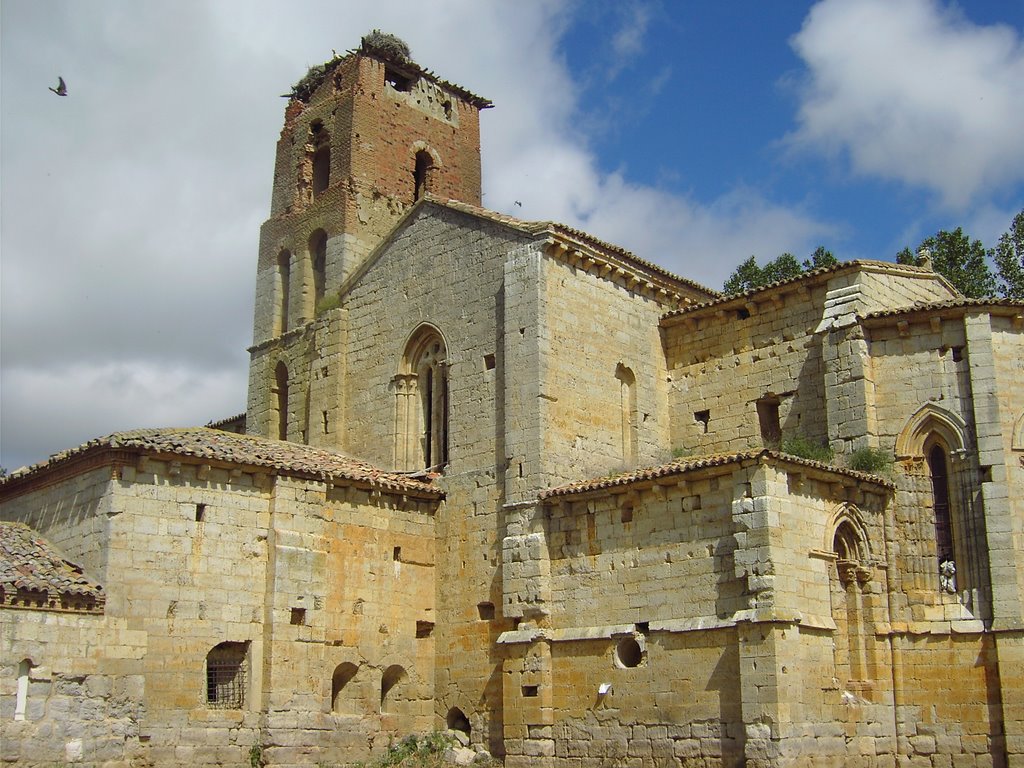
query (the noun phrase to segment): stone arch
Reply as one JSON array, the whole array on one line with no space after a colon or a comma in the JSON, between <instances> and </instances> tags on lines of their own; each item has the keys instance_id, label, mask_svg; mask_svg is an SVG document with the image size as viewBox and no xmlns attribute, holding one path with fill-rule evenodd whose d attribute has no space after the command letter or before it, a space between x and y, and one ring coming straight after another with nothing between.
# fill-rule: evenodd
<instances>
[{"instance_id":1,"label":"stone arch","mask_svg":"<svg viewBox=\"0 0 1024 768\"><path fill-rule=\"evenodd\" d=\"M398 705L401 700L407 698L407 689L410 683L409 676L404 667L398 664L393 664L385 669L381 677L380 694L380 713L393 713L398 711Z\"/></svg>"},{"instance_id":2,"label":"stone arch","mask_svg":"<svg viewBox=\"0 0 1024 768\"><path fill-rule=\"evenodd\" d=\"M340 714L358 714L355 698L352 694L353 686L352 682L358 671L357 665L350 662L343 662L336 667L332 675L331 688L331 711Z\"/></svg>"},{"instance_id":3,"label":"stone arch","mask_svg":"<svg viewBox=\"0 0 1024 768\"><path fill-rule=\"evenodd\" d=\"M453 731L457 731L465 734L466 738L470 739L472 730L470 722L463 710L458 707L451 707L446 715L446 729Z\"/></svg>"},{"instance_id":4,"label":"stone arch","mask_svg":"<svg viewBox=\"0 0 1024 768\"><path fill-rule=\"evenodd\" d=\"M870 591L865 585L871 581L872 573L869 563L871 556L870 539L859 510L854 505L844 504L836 508L826 529L827 539L826 550L833 553L835 561L830 570L830 593L831 615L835 625L833 640L835 676L845 686L868 680L872 674L874 654L871 636L873 629L873 609Z\"/></svg>"},{"instance_id":5,"label":"stone arch","mask_svg":"<svg viewBox=\"0 0 1024 768\"><path fill-rule=\"evenodd\" d=\"M939 437L953 455L962 455L965 451L968 443L966 422L958 415L933 403L925 403L906 423L896 439L895 453L898 458L923 458L926 453L926 443Z\"/></svg>"},{"instance_id":6,"label":"stone arch","mask_svg":"<svg viewBox=\"0 0 1024 768\"><path fill-rule=\"evenodd\" d=\"M413 168L414 190L413 201L417 201L427 194L435 192L436 176L437 171L442 165L440 155L431 147L422 141L416 141L411 149Z\"/></svg>"},{"instance_id":7,"label":"stone arch","mask_svg":"<svg viewBox=\"0 0 1024 768\"><path fill-rule=\"evenodd\" d=\"M831 516L829 524L826 528L826 538L823 549L828 552L834 552L843 559L865 563L872 559L872 551L867 527L864 523L859 510L854 505L844 504L836 508ZM843 558L837 549L837 544L843 547L845 553L854 556Z\"/></svg>"},{"instance_id":8,"label":"stone arch","mask_svg":"<svg viewBox=\"0 0 1024 768\"><path fill-rule=\"evenodd\" d=\"M221 642L209 651L206 658L206 671L205 701L208 709L242 709L247 701L249 642Z\"/></svg>"},{"instance_id":9,"label":"stone arch","mask_svg":"<svg viewBox=\"0 0 1024 768\"><path fill-rule=\"evenodd\" d=\"M399 367L399 372L392 380L392 389L396 397L395 422L395 466L401 469L441 469L448 463L449 433L449 379L448 346L440 330L428 323L423 323L408 337Z\"/></svg>"}]
</instances>

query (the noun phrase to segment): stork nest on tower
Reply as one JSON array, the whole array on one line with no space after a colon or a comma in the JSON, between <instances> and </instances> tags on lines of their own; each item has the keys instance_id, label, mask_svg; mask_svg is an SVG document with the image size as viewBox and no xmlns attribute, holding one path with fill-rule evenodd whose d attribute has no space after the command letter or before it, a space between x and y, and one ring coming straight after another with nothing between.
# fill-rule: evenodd
<instances>
[{"instance_id":1,"label":"stork nest on tower","mask_svg":"<svg viewBox=\"0 0 1024 768\"><path fill-rule=\"evenodd\" d=\"M395 35L384 33L379 30L375 30L361 39L360 51L399 65L411 63L409 45ZM333 57L322 64L310 67L305 76L292 86L291 91L283 96L308 103L313 94L344 56L334 53Z\"/></svg>"}]
</instances>

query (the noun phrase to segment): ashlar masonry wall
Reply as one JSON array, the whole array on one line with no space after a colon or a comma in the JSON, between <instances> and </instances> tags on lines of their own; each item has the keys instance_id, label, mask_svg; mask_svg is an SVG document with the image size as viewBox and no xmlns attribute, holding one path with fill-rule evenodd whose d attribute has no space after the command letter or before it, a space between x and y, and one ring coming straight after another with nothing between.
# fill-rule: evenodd
<instances>
[{"instance_id":1,"label":"ashlar masonry wall","mask_svg":"<svg viewBox=\"0 0 1024 768\"><path fill-rule=\"evenodd\" d=\"M428 202L423 204L366 267L344 298L343 309L347 314L347 377L344 387L346 451L390 468L399 460L398 446L422 439L422 423L396 424L401 398L421 397L403 393L403 359L420 332L436 332L444 342L448 393L449 458L443 475L434 482L445 491L446 501L437 518L437 623L433 638L436 661L434 725L447 722L448 713L458 709L471 725L471 741L501 755L501 694L495 669L501 667L493 640L508 625L500 610L500 533L504 474L509 471L504 436L509 425L520 419L506 399L505 379L511 377L520 388L535 375L522 358L508 356L507 334L519 335L519 323L511 327L507 317L506 260L510 253L525 254L537 249L525 235L505 226ZM407 471L423 466L400 466Z\"/></svg>"},{"instance_id":2,"label":"ashlar masonry wall","mask_svg":"<svg viewBox=\"0 0 1024 768\"><path fill-rule=\"evenodd\" d=\"M547 614L535 612L498 640L508 651L504 667L505 727L508 765L600 765L615 759L638 765L825 765L855 757L866 765L889 765L895 750L895 723L887 641L874 631L887 620L883 532L888 491L885 485L811 466L738 459L670 474L547 498L539 556L549 561L537 571L548 592ZM845 560L833 552L833 536L844 524L865 538L863 546ZM537 588L510 580L505 590ZM840 572L852 576L853 585L842 587Z\"/></svg>"},{"instance_id":3,"label":"ashlar masonry wall","mask_svg":"<svg viewBox=\"0 0 1024 768\"><path fill-rule=\"evenodd\" d=\"M238 765L257 753L271 764L304 766L319 760L350 761L384 750L399 735L433 728L435 500L285 475L242 465L213 465L171 457L144 457L119 467L100 504L108 511L108 574L105 614L79 617L21 610L0 609L4 665L31 660L31 702L25 722L4 723L4 753L42 761L145 758L157 765ZM233 653L230 691L211 693L211 652L228 642ZM4 516L25 514L37 502L55 503L49 488L5 504ZM3 676L3 708L10 707L10 684L17 676ZM27 751L38 740L38 753Z\"/></svg>"},{"instance_id":4,"label":"ashlar masonry wall","mask_svg":"<svg viewBox=\"0 0 1024 768\"><path fill-rule=\"evenodd\" d=\"M686 313L663 321L670 382L668 399L672 450L683 456L746 450L772 444L777 446L780 440L800 435L816 443L827 440L824 368L822 356L823 335L814 331L820 322L827 286L814 284L795 286L755 302L739 300ZM761 433L757 425L766 417L778 428ZM763 401L770 414L759 419L758 401Z\"/></svg>"}]
</instances>

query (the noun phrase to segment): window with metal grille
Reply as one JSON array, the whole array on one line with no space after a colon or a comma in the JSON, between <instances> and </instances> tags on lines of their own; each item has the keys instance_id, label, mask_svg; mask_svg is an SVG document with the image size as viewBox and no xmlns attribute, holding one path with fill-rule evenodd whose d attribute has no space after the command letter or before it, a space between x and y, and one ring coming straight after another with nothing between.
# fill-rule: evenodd
<instances>
[{"instance_id":1,"label":"window with metal grille","mask_svg":"<svg viewBox=\"0 0 1024 768\"><path fill-rule=\"evenodd\" d=\"M206 670L206 703L209 708L218 709L240 709L244 706L247 672L247 657L248 643L226 642L215 646L207 655Z\"/></svg>"}]
</instances>

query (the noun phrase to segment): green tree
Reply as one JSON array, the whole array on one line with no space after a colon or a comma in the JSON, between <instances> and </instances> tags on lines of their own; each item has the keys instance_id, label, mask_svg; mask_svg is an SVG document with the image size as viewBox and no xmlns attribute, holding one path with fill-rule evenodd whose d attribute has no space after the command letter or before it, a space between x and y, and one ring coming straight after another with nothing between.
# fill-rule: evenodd
<instances>
[{"instance_id":1,"label":"green tree","mask_svg":"<svg viewBox=\"0 0 1024 768\"><path fill-rule=\"evenodd\" d=\"M996 247L992 250L991 254L1000 281L999 290L1001 295L1016 299L1024 299L1024 208L1014 218L1008 231L1002 234Z\"/></svg>"},{"instance_id":2,"label":"green tree","mask_svg":"<svg viewBox=\"0 0 1024 768\"><path fill-rule=\"evenodd\" d=\"M752 256L740 264L723 284L723 290L727 295L738 294L753 290L768 284L793 278L809 270L836 264L835 256L820 245L809 259L799 262L793 254L786 252L762 266L758 265L756 257Z\"/></svg>"},{"instance_id":3,"label":"green tree","mask_svg":"<svg viewBox=\"0 0 1024 768\"><path fill-rule=\"evenodd\" d=\"M822 246L819 246L813 253L810 259L803 261L803 270L808 271L819 268L835 266L838 262L834 255Z\"/></svg>"},{"instance_id":4,"label":"green tree","mask_svg":"<svg viewBox=\"0 0 1024 768\"><path fill-rule=\"evenodd\" d=\"M756 257L752 255L738 266L725 282L722 290L728 295L742 293L764 284L763 271L756 261Z\"/></svg>"},{"instance_id":5,"label":"green tree","mask_svg":"<svg viewBox=\"0 0 1024 768\"><path fill-rule=\"evenodd\" d=\"M941 230L937 234L922 241L917 250L927 249L930 253L934 270L944 276L965 296L975 298L994 296L996 292L996 281L986 259L987 253L980 240L972 240L958 227L952 232ZM897 256L897 263L918 264L918 258L905 247Z\"/></svg>"}]
</instances>

